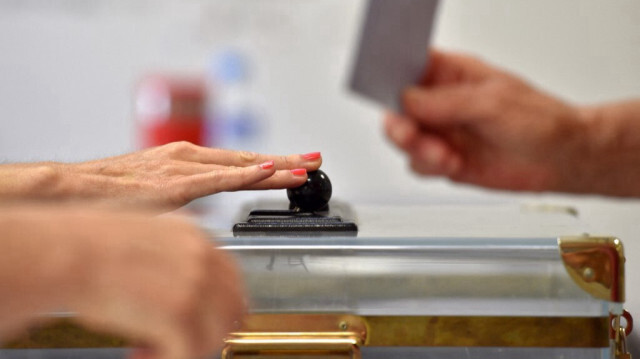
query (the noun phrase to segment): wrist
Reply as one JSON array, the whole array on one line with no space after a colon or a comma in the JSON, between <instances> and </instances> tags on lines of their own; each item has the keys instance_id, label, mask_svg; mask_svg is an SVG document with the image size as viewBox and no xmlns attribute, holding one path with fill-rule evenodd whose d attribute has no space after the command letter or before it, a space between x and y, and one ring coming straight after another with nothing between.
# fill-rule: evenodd
<instances>
[{"instance_id":1,"label":"wrist","mask_svg":"<svg viewBox=\"0 0 640 359\"><path fill-rule=\"evenodd\" d=\"M580 166L589 169L582 175L591 179L589 183L588 192L599 194L615 196L640 196L640 170L638 170L640 162L640 138L637 134L640 130L640 123L636 117L640 110L640 103L636 102L620 103L586 107L581 108L580 113L586 125L585 141L587 145Z\"/></svg>"},{"instance_id":2,"label":"wrist","mask_svg":"<svg viewBox=\"0 0 640 359\"><path fill-rule=\"evenodd\" d=\"M10 164L0 166L0 198L11 200L44 200L55 199L61 196L61 190L64 177L62 169L62 164L54 162L40 162L42 163L22 164Z\"/></svg>"},{"instance_id":3,"label":"wrist","mask_svg":"<svg viewBox=\"0 0 640 359\"><path fill-rule=\"evenodd\" d=\"M584 161L589 169L596 163L600 162L599 158L602 154L607 146L606 144L608 135L605 135L602 131L608 129L602 128L603 120L603 112L601 106L583 106L578 108L579 119L583 125L584 130L582 134L584 146L582 148ZM588 173L590 171L586 171L587 173L583 173L583 176L593 176L597 174L593 173Z\"/></svg>"}]
</instances>

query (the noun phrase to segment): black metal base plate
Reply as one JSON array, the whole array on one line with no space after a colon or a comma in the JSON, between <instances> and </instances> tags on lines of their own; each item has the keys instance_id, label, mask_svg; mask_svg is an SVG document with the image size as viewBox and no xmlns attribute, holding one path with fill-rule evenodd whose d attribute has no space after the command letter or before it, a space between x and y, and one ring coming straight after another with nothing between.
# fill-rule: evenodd
<instances>
[{"instance_id":1,"label":"black metal base plate","mask_svg":"<svg viewBox=\"0 0 640 359\"><path fill-rule=\"evenodd\" d=\"M297 237L306 236L357 236L358 227L353 221L350 209L344 204L338 202L330 204L328 209L322 211L306 212L293 209L287 209L288 202L260 202L251 208L243 221L236 223L233 227L233 233L235 237L246 236L293 236Z\"/></svg>"}]
</instances>

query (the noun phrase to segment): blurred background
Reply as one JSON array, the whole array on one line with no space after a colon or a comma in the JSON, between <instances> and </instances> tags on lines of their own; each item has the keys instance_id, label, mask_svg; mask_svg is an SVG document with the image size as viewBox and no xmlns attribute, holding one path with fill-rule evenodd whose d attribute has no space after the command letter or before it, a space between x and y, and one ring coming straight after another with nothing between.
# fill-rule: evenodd
<instances>
[{"instance_id":1,"label":"blurred background","mask_svg":"<svg viewBox=\"0 0 640 359\"><path fill-rule=\"evenodd\" d=\"M636 291L635 271L640 270L639 201L632 200L495 192L451 184L444 180L417 178L410 173L403 156L386 143L381 131L382 110L349 94L345 87L365 1L361 0L0 0L0 161L81 161L128 152L170 137L172 132L160 126L169 117L194 125L175 129L203 144L281 154L322 151L325 170L333 180L334 196L351 202L444 203L470 203L539 202L578 207L594 233L620 236L627 246L629 307L640 314L640 292ZM640 96L640 3L636 0L537 0L487 0L481 1L445 0L440 3L433 42L441 48L469 52L518 73L536 85L571 102L588 104ZM235 201L256 194L230 194ZM281 192L269 195L284 198Z\"/></svg>"},{"instance_id":2,"label":"blurred background","mask_svg":"<svg viewBox=\"0 0 640 359\"><path fill-rule=\"evenodd\" d=\"M42 160L77 161L132 151L149 140L149 123L162 121L162 114L149 113L149 108L163 109L161 102L167 91L178 101L191 98L193 106L184 111L202 111L202 120L214 120L201 130L203 144L284 154L323 151L325 169L334 182L336 195L351 200L401 200L405 201L444 200L503 200L504 193L491 193L450 185L440 180L415 179L407 170L405 159L384 141L381 129L382 110L351 95L346 88L354 45L357 40L364 0L93 0L0 0L0 160L9 162ZM567 0L563 1L487 0L477 4L458 0L446 0L441 3L433 42L440 47L476 54L493 63L517 72L542 88L576 103L592 103L640 95L640 4L636 1Z\"/></svg>"}]
</instances>

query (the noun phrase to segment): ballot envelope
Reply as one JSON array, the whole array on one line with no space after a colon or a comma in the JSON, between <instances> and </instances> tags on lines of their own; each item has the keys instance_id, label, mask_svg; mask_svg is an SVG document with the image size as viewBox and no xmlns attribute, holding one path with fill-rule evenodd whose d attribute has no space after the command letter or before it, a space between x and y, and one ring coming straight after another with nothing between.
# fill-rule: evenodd
<instances>
[{"instance_id":1,"label":"ballot envelope","mask_svg":"<svg viewBox=\"0 0 640 359\"><path fill-rule=\"evenodd\" d=\"M493 205L365 205L352 207L358 229L357 236L290 235L233 236L229 226L221 229L204 219L202 225L214 233L218 244L235 255L243 270L250 299L250 311L240 329L228 336L220 357L225 358L557 358L629 358L624 342L631 328L631 317L624 309L624 255L621 240L603 234L590 233L575 209L561 206L507 204ZM88 332L73 325L73 313L66 318L48 327L33 329L22 338L4 345L0 358L28 357L26 353L37 353L41 357L65 349L66 357L91 350L125 355L127 343L111 336Z\"/></svg>"}]
</instances>

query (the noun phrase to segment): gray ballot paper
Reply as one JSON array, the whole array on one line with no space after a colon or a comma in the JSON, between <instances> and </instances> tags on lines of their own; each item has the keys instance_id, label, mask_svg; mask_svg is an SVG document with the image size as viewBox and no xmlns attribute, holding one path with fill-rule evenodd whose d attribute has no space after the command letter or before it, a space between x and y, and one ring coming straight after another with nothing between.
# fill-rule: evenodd
<instances>
[{"instance_id":1,"label":"gray ballot paper","mask_svg":"<svg viewBox=\"0 0 640 359\"><path fill-rule=\"evenodd\" d=\"M408 86L418 83L426 70L431 34L438 0L368 0L365 14L361 29L360 38L351 73L350 86L352 91L390 110L401 113L401 104L400 97L403 90Z\"/></svg>"}]
</instances>

